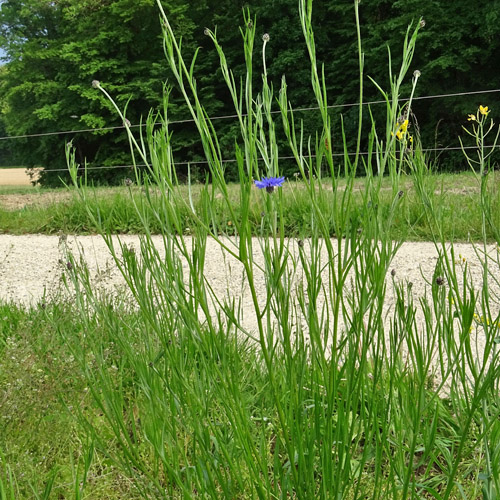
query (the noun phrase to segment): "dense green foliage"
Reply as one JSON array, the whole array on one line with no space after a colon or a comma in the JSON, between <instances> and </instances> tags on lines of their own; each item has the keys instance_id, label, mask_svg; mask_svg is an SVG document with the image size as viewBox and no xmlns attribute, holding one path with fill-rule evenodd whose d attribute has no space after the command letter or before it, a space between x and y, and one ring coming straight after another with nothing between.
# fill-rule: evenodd
<instances>
[{"instance_id":1,"label":"dense green foliage","mask_svg":"<svg viewBox=\"0 0 500 500\"><path fill-rule=\"evenodd\" d=\"M163 83L174 84L163 54L156 0L5 0L0 9L0 46L6 53L6 62L0 73L0 98L1 102L0 135L12 136L65 130L115 127L119 129L0 141L0 163L65 169L64 143L72 139L81 163L86 159L90 167L130 164L128 139L108 101L90 85L93 79L100 80L121 107L128 103L127 118L136 126L150 109L161 110ZM485 2L470 9L470 3L463 0L451 3L443 0L365 0L360 7L365 59L365 101L381 99L369 77L387 87L387 46L391 47L394 67L400 63L402 43L407 26L423 16L427 23L420 35L412 70L418 68L422 73L417 90L417 96L500 88L500 72L496 59L500 43L500 12ZM271 40L266 49L268 73L276 88L286 74L290 101L295 108L314 105L313 95L308 84L310 71L297 12L297 0L264 1L204 0L189 3L184 0L161 0L177 36L183 36L183 52L191 58L199 46L195 72L202 101L210 117L232 114L230 98L218 68L218 56L209 38L204 35L204 27L217 28L217 36L237 79L243 74L244 62L239 26L243 23L242 9L248 7L257 20L257 34L269 33ZM358 101L357 56L354 8L351 0L315 0L314 21L318 60L324 67L331 106ZM413 111L423 137L424 147L456 147L466 115L482 103L496 109L496 94L415 101ZM178 162L199 160L204 157L192 123L173 124L175 157ZM343 116L347 137L354 137L357 126L357 106L331 109L334 126L333 146L338 152L342 141L340 135L340 112ZM234 144L238 139L237 122L228 119L214 121L225 158L234 159ZM132 176L130 169L91 170L93 178L101 182L115 181ZM172 120L190 118L175 88L170 96L169 113ZM306 111L296 116L304 121L307 132L315 131L320 121L317 111ZM447 152L441 157L442 165L452 169L463 169L463 162ZM43 175L45 184L56 183L64 171ZM257 42L254 55L257 76L261 65L261 47ZM384 105L373 105L372 110L376 119L383 120ZM280 155L286 156L289 152L281 141ZM234 177L234 169L229 164L228 175ZM260 88L260 80L256 75L254 85ZM179 172L185 173L186 165L179 165ZM410 78L403 90L410 90Z\"/></svg>"}]
</instances>

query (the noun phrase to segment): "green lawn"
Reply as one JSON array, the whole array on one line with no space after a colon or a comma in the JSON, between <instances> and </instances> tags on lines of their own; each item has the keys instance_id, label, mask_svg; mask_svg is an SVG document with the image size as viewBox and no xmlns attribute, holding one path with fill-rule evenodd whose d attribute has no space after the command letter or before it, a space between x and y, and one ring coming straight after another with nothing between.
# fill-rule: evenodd
<instances>
[{"instance_id":1,"label":"green lawn","mask_svg":"<svg viewBox=\"0 0 500 500\"><path fill-rule=\"evenodd\" d=\"M92 233L96 231L85 207L71 189L16 188L2 187L0 191L0 232L12 234L39 233L52 234L59 232L72 233ZM446 232L446 238L461 241L478 240L481 230L480 191L477 181L471 173L430 175L426 180ZM96 188L89 202L99 209L105 222L107 230L118 233L139 233L143 231L141 222L132 208L132 198L137 202L144 201L145 197L142 188L115 187L111 188ZM392 228L394 238L404 237L409 240L420 241L430 240L435 229L425 216L422 204L414 188L414 181L410 175L401 179L402 201L398 208ZM282 200L286 207L284 225L288 237L306 237L310 235L310 221L308 216L311 206L307 185L300 181L288 181L282 190ZM232 234L235 229L226 205L219 199L218 193L214 192L214 222L222 233ZM315 188L319 191L318 202L327 212L332 204L341 202L341 196L334 197L331 182L326 179ZM377 206L378 213L382 218L392 204L393 196L389 178L384 177ZM500 223L500 202L497 178L498 173L492 173L490 192L494 222ZM193 223L189 215L187 186L180 186L176 193L187 202L181 210L182 229L189 232ZM250 209L250 220L254 228L260 227L262 207L257 196ZM364 178L357 178L354 184L354 195L360 210L364 210L363 201ZM18 209L2 209L2 199L4 195L17 196ZM236 217L238 213L239 186L231 183L228 187L229 198L236 203ZM199 205L200 184L191 189L193 204ZM151 229L154 233L161 230L152 217ZM335 236L335 221L331 220L331 235ZM344 188L346 182L339 180L338 193ZM154 204L156 190L152 190ZM494 235L488 230L488 239Z\"/></svg>"}]
</instances>

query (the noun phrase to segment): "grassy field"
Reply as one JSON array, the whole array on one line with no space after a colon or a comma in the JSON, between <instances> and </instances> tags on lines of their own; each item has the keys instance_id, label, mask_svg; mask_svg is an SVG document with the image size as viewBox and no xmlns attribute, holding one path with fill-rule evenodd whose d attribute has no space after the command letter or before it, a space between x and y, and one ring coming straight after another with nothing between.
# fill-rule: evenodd
<instances>
[{"instance_id":1,"label":"grassy field","mask_svg":"<svg viewBox=\"0 0 500 500\"><path fill-rule=\"evenodd\" d=\"M102 417L102 411L92 403L84 373L64 339L54 333L54 320L64 332L75 340L82 335L82 330L91 333L89 329L74 319L72 308L62 304L51 304L48 310L37 309L25 310L10 304L0 305L0 350L2 358L0 375L1 393L0 406L2 436L0 440L1 458L0 467L2 482L0 489L0 499L43 498L83 498L78 492L85 473L85 453L89 453L90 448L84 422L101 429L104 438L110 431ZM88 476L88 494L84 498L138 498L129 478L118 470L108 458L100 455L93 464ZM95 324L91 330L102 335L103 331Z\"/></svg>"},{"instance_id":2,"label":"grassy field","mask_svg":"<svg viewBox=\"0 0 500 500\"><path fill-rule=\"evenodd\" d=\"M53 189L0 187L0 232L11 234L39 233L48 234L64 233L73 234L97 233L98 229L93 223L86 207L70 188ZM456 174L434 174L427 177L434 205L439 211L447 239L458 241L479 241L482 237L481 228L480 185L472 173ZM118 233L142 233L145 228L132 206L131 199L138 203L146 199L142 188L115 187L111 188L96 188L90 201L101 214L106 230ZM391 229L393 238L397 239L403 236L410 241L432 241L434 228L425 214L424 206L415 190L415 180L409 175L401 178L402 202L398 207ZM309 237L311 233L310 221L311 201L306 184L301 181L288 181L283 190L283 202L286 206L284 226L287 236L300 238ZM215 211L215 223L223 233L234 234L234 223L220 192L214 190L212 194ZM319 193L318 203L326 208L340 198L334 197L332 183L328 178L314 186ZM185 185L176 189L186 203L180 215L182 232L189 233L195 224L189 214L188 189ZM490 192L494 224L500 224L500 197L496 172L491 174ZM392 202L391 180L387 177L382 182L379 201L382 212L388 212ZM260 228L263 208L255 191L249 216L254 231ZM358 211L362 210L365 181L360 177L353 183L354 201ZM238 201L239 185L228 185L228 194L235 207L234 216L239 217ZM194 205L199 206L201 185L194 185L190 191ZM158 209L161 202L158 192L152 189L153 201ZM153 220L149 229L154 233L160 232L161 226ZM346 183L341 179L335 189L342 191ZM335 237L335 223L331 220L330 235ZM487 236L490 241L493 236L489 230Z\"/></svg>"},{"instance_id":3,"label":"grassy field","mask_svg":"<svg viewBox=\"0 0 500 500\"><path fill-rule=\"evenodd\" d=\"M283 486L274 485L273 470L282 470L275 481L286 483L290 468L285 439L260 351L221 332L214 336L207 330L203 339L182 331L171 337L166 362L162 361L162 347L145 354L148 327L142 316L120 308L119 304L101 304L107 318L102 325L102 314L91 321L75 313L75 304L54 303L26 310L7 304L0 307L0 352L3 360L0 375L2 428L0 473L3 483L2 498L84 498L115 499L164 498L199 498L195 491L204 486L212 498L253 498L254 467L269 467L269 479L263 479L266 491L278 493ZM319 490L326 460L338 465L341 438L351 450L345 459L349 461L349 480L343 487L344 498L357 498L357 490L380 495L374 498L440 498L454 470L456 485L449 498L483 499L481 473L487 470L487 458L478 443L485 437L480 417L469 423L463 420L468 409L457 405L457 398L435 398L432 379L420 380L419 375L398 367L396 387L388 374L379 376L370 362L349 383L350 369L341 365L329 365L328 369L338 372L334 405L330 405L305 351L294 353L294 366L304 365L300 372L301 387L290 388L292 374L275 358L280 375L274 382L284 401L300 396L303 405L296 414L290 406L286 410L295 421L289 432L303 432L304 446L313 439L313 430L332 421L332 440L337 441L329 456L311 463ZM181 486L193 483L197 468L209 467L215 484L195 482L186 493ZM403 485L395 475L411 467L412 493L402 497ZM147 393L155 388L144 384L148 371L156 373L156 391L168 391L162 396ZM394 396L394 413L387 424L387 404ZM170 436L158 450L158 431ZM488 429L492 440L497 438L498 422ZM165 463L160 466L156 453L162 452ZM369 432L365 425L371 421L376 425ZM222 480L227 476L236 478L229 483ZM491 459L498 463L498 450ZM205 464L204 453L212 458ZM354 390L361 401L352 396Z\"/></svg>"},{"instance_id":4,"label":"grassy field","mask_svg":"<svg viewBox=\"0 0 500 500\"><path fill-rule=\"evenodd\" d=\"M173 186L170 191L144 187L55 190L7 190L6 196L36 195L31 206L1 213L17 234L25 231L95 233L137 232L144 235L140 261L131 249L110 246L135 298L132 303L98 294L92 287L85 264L69 254L65 281L80 290L72 300L53 297L27 308L12 304L0 305L0 414L2 420L0 478L0 498L284 498L284 490L298 498L495 498L500 460L498 325L498 297L475 289L464 274L464 289L457 281L460 270L444 256L438 263L429 296L414 304L410 284L397 285L397 304L388 324L381 316L386 293L384 284L398 240L429 239L436 242L491 239L498 222L495 214L490 234L483 220L485 187L472 175L428 175L402 176L396 194L387 178L376 190L366 179L324 181L311 187L302 181L286 182L272 195L252 187L242 205L240 185L220 186ZM219 312L211 321L202 319L211 297L203 278L204 238L239 235L239 252L244 255L253 236L258 238L269 263L266 308L254 303L256 315L265 319L256 338L243 332L239 304L218 296ZM282 230L287 237L309 238L310 254L300 253L306 281L292 293L293 274L297 264L279 244ZM159 260L149 241L149 228L165 235L166 260ZM488 202L498 206L496 174L489 174ZM258 271L256 264L241 258L250 288ZM322 262L315 247L324 248L342 258ZM496 273L492 263L485 263L485 276L493 285ZM315 280L327 266L333 282L321 284ZM487 340L479 360L474 345L479 335ZM314 304L321 290L331 296L323 308ZM189 260L187 276L175 255L179 252ZM345 238L328 240L341 227ZM349 284L346 272L355 269L355 281ZM248 221L249 231L244 241L242 219ZM348 327L340 329L335 319L340 316Z\"/></svg>"}]
</instances>

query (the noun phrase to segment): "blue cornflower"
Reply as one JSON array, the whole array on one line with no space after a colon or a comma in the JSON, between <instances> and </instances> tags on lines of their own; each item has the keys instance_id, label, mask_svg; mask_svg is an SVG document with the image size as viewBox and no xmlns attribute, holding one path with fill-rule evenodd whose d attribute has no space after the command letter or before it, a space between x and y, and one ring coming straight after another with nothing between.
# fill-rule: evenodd
<instances>
[{"instance_id":1,"label":"blue cornflower","mask_svg":"<svg viewBox=\"0 0 500 500\"><path fill-rule=\"evenodd\" d=\"M285 179L285 177L263 177L260 181L256 180L254 181L257 188L261 189L265 188L268 193L272 193L273 192L275 187L281 187Z\"/></svg>"}]
</instances>

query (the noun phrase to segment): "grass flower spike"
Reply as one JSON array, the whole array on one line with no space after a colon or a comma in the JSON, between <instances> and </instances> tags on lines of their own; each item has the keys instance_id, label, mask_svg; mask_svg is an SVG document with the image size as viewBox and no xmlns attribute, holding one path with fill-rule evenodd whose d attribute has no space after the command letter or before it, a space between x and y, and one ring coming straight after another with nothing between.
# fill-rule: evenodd
<instances>
[{"instance_id":1,"label":"grass flower spike","mask_svg":"<svg viewBox=\"0 0 500 500\"><path fill-rule=\"evenodd\" d=\"M254 181L256 186L260 189L264 189L265 188L268 193L272 193L276 187L281 187L285 179L285 177L263 177L262 180L258 181L259 180Z\"/></svg>"}]
</instances>

